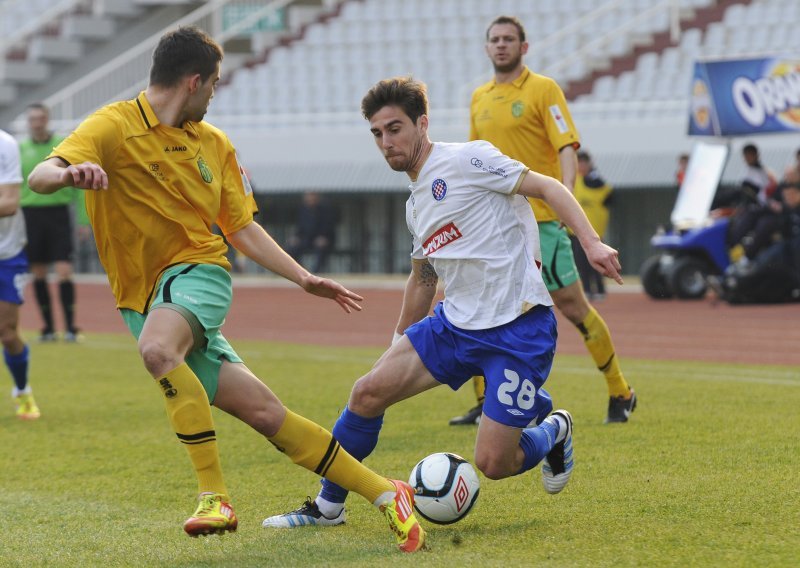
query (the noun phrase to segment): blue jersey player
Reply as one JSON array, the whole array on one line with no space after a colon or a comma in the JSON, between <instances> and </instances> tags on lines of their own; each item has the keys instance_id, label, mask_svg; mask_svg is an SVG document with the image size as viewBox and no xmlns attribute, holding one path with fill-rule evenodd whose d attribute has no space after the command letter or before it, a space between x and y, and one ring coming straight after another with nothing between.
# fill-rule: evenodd
<instances>
[{"instance_id":1,"label":"blue jersey player","mask_svg":"<svg viewBox=\"0 0 800 568\"><path fill-rule=\"evenodd\" d=\"M19 148L15 140L7 133L0 129L0 340L3 346L4 360L14 382L12 394L17 406L16 414L19 419L32 420L40 417L40 411L34 400L28 377L29 349L20 336L18 331L19 307L23 302L23 289L27 280L28 264L25 252L26 236L24 217L19 206L22 177Z\"/></svg>"}]
</instances>

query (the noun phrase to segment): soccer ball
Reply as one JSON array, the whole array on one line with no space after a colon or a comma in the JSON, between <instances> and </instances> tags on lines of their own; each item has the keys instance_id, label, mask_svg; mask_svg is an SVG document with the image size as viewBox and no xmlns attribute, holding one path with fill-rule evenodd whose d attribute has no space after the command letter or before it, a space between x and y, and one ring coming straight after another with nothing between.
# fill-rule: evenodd
<instances>
[{"instance_id":1,"label":"soccer ball","mask_svg":"<svg viewBox=\"0 0 800 568\"><path fill-rule=\"evenodd\" d=\"M458 521L467 515L476 502L479 492L479 479L473 466L463 458L453 453L435 453L426 457L414 466L410 474L409 483L415 490L415 508L420 515L427 520L437 524L450 524Z\"/></svg>"}]
</instances>

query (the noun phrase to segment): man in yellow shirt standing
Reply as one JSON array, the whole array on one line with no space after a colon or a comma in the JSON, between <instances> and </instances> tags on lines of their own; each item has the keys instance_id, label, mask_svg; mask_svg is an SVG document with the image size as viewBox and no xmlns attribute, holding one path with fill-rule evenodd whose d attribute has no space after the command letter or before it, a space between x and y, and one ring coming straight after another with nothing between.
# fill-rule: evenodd
<instances>
[{"instance_id":1,"label":"man in yellow shirt standing","mask_svg":"<svg viewBox=\"0 0 800 568\"><path fill-rule=\"evenodd\" d=\"M563 92L553 79L534 73L522 63L528 48L522 23L515 17L499 16L487 28L486 51L494 67L495 78L475 90L472 94L470 140L482 139L491 142L503 153L523 163L533 171L556 178L573 191L577 167L576 152L580 145L579 137L568 110ZM609 401L606 423L626 422L637 404L636 395L623 376L607 326L583 294L566 229L551 208L540 199L530 199L539 228L542 257L542 274L556 306L579 330L590 353L607 382ZM452 419L451 424L471 424L480 420L482 406L481 377L476 379L478 405L463 416Z\"/></svg>"},{"instance_id":2,"label":"man in yellow shirt standing","mask_svg":"<svg viewBox=\"0 0 800 568\"><path fill-rule=\"evenodd\" d=\"M574 196L586 214L592 226L601 238L603 239L609 223L609 205L612 199L613 189L600 175L596 168L590 155L584 149L577 152L578 168L574 190ZM605 298L605 288L604 277L591 266L577 238L571 234L572 251L583 287L584 293L590 300L599 300Z\"/></svg>"},{"instance_id":3,"label":"man in yellow shirt standing","mask_svg":"<svg viewBox=\"0 0 800 568\"><path fill-rule=\"evenodd\" d=\"M172 427L189 454L198 479L199 506L183 527L190 536L234 531L238 524L223 477L209 403L247 423L296 463L363 495L384 513L402 551L413 552L423 547L425 534L413 514L413 491L408 484L380 477L346 453L328 431L285 408L277 397L247 368L220 331L233 297L224 237L212 233L211 225L218 224L228 242L260 265L296 283L309 293L334 300L347 312L360 309L361 297L334 281L310 274L283 251L253 218L255 207L250 186L225 133L202 121L218 80L222 51L214 40L197 28L183 27L164 35L154 51L148 88L134 99L107 105L89 117L29 175L29 187L40 194L71 186L86 190L86 204L100 255L123 319L138 341L139 355L163 396Z\"/></svg>"}]
</instances>

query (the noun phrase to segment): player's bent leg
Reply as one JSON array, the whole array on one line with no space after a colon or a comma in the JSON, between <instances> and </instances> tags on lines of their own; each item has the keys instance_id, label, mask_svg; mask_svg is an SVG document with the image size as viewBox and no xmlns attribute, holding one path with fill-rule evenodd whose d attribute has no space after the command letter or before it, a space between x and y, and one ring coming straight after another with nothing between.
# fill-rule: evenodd
<instances>
[{"instance_id":1,"label":"player's bent leg","mask_svg":"<svg viewBox=\"0 0 800 568\"><path fill-rule=\"evenodd\" d=\"M558 410L546 418L538 426L522 429L504 425L487 416L481 422L477 439L475 461L477 467L490 479L500 479L525 473L542 462L542 477L545 490L549 493L558 493L565 487L572 474L574 463L572 453L572 418L566 410Z\"/></svg>"},{"instance_id":2,"label":"player's bent leg","mask_svg":"<svg viewBox=\"0 0 800 568\"><path fill-rule=\"evenodd\" d=\"M300 416L285 408L274 394L242 364L224 361L221 368L219 384L214 403L217 407L239 418L264 435L280 451L284 453L296 464L327 478L348 490L360 494L381 510L386 518L401 550L412 553L424 545L425 534L413 514L413 491L403 482L388 480L369 469L345 451L331 433L315 423ZM333 526L344 523L344 512L331 519L319 514L318 508L308 500L302 508L287 514L267 519L261 524L266 527L289 528L312 525Z\"/></svg>"},{"instance_id":3,"label":"player's bent leg","mask_svg":"<svg viewBox=\"0 0 800 568\"><path fill-rule=\"evenodd\" d=\"M487 478L497 480L519 474L524 461L524 455L520 443L520 436L524 430L502 424L485 415L478 426L475 453L475 465Z\"/></svg>"},{"instance_id":4,"label":"player's bent leg","mask_svg":"<svg viewBox=\"0 0 800 568\"><path fill-rule=\"evenodd\" d=\"M357 381L351 393L346 411L341 414L333 429L334 436L350 454L360 461L366 458L375 449L382 424L384 411L393 404L439 385L422 362L407 336L405 335L380 358L369 373ZM322 489L315 501L323 513L329 516L333 516L338 513L338 507L343 506L348 492L328 476L322 483Z\"/></svg>"},{"instance_id":5,"label":"player's bent leg","mask_svg":"<svg viewBox=\"0 0 800 568\"><path fill-rule=\"evenodd\" d=\"M333 440L339 443L344 451L339 451L339 455L347 456L359 462L371 453L377 443L384 409L396 402L440 384L428 372L408 340L404 337L381 357L370 372L356 383L348 407L340 416L333 430ZM334 526L344 522L343 507L348 490L354 490L351 479L337 480L336 469L330 468L324 475L322 491L313 502L309 500L297 510L267 518L262 525L266 527L277 527L290 528L313 525ZM366 493L357 491L369 499ZM408 548L399 543L404 550Z\"/></svg>"},{"instance_id":6,"label":"player's bent leg","mask_svg":"<svg viewBox=\"0 0 800 568\"><path fill-rule=\"evenodd\" d=\"M123 310L123 316L129 328L138 337L139 351L146 368L154 378L164 397L167 414L174 431L188 453L198 480L199 503L195 512L184 524L184 531L191 536L210 534L219 534L237 529L238 522L228 499L222 472L214 425L207 393L199 378L184 360L184 356L190 352L196 341L192 326L186 318L188 314L171 309L153 308L142 324L138 314Z\"/></svg>"}]
</instances>

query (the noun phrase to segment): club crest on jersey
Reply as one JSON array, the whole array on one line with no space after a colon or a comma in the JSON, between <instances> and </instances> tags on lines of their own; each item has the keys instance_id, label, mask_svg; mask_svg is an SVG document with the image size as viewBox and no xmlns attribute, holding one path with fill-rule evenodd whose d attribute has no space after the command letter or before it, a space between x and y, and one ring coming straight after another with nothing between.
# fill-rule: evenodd
<instances>
[{"instance_id":1,"label":"club crest on jersey","mask_svg":"<svg viewBox=\"0 0 800 568\"><path fill-rule=\"evenodd\" d=\"M197 161L197 165L202 178L206 183L211 183L213 180L213 176L212 172L210 168L201 156Z\"/></svg>"},{"instance_id":2,"label":"club crest on jersey","mask_svg":"<svg viewBox=\"0 0 800 568\"><path fill-rule=\"evenodd\" d=\"M523 114L524 108L524 103L521 101L516 101L511 105L512 114L515 118L519 118Z\"/></svg>"},{"instance_id":3,"label":"club crest on jersey","mask_svg":"<svg viewBox=\"0 0 800 568\"><path fill-rule=\"evenodd\" d=\"M447 184L442 178L438 178L433 181L431 188L432 193L433 197L436 201L441 201L445 198L447 191Z\"/></svg>"},{"instance_id":4,"label":"club crest on jersey","mask_svg":"<svg viewBox=\"0 0 800 568\"><path fill-rule=\"evenodd\" d=\"M451 222L437 230L423 243L423 253L427 256L455 241L462 237L462 234L453 222Z\"/></svg>"}]
</instances>

